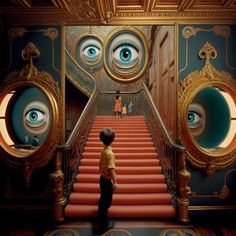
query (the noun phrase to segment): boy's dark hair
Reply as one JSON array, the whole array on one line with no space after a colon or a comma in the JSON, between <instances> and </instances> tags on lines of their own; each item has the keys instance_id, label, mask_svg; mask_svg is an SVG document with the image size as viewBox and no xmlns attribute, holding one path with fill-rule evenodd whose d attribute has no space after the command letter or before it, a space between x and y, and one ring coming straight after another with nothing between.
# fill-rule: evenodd
<instances>
[{"instance_id":1,"label":"boy's dark hair","mask_svg":"<svg viewBox=\"0 0 236 236\"><path fill-rule=\"evenodd\" d=\"M114 141L115 135L114 131L110 128L104 128L100 133L99 138L100 136L100 139L103 143L104 145L108 146Z\"/></svg>"}]
</instances>

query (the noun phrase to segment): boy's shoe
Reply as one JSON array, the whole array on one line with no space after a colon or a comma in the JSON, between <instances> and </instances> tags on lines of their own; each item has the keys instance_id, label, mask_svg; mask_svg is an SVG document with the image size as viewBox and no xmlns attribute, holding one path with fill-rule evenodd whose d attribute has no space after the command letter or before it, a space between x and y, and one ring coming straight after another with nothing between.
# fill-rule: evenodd
<instances>
[{"instance_id":1,"label":"boy's shoe","mask_svg":"<svg viewBox=\"0 0 236 236\"><path fill-rule=\"evenodd\" d=\"M113 228L114 226L114 222L110 220L107 221L106 229L108 230Z\"/></svg>"},{"instance_id":2,"label":"boy's shoe","mask_svg":"<svg viewBox=\"0 0 236 236\"><path fill-rule=\"evenodd\" d=\"M114 226L114 222L110 220L109 220L104 224L102 224L101 223L100 228L102 231L103 232L104 232L113 228Z\"/></svg>"}]
</instances>

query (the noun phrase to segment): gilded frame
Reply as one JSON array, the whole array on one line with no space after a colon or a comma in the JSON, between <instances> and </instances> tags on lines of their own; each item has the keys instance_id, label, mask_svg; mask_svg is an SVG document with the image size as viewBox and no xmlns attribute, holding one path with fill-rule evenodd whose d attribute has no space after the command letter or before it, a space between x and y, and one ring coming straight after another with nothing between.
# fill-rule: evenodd
<instances>
[{"instance_id":1,"label":"gilded frame","mask_svg":"<svg viewBox=\"0 0 236 236\"><path fill-rule=\"evenodd\" d=\"M233 98L235 104L236 102L236 82L232 76L228 73L224 71L218 71L211 65L210 60L212 58L216 58L217 54L216 50L214 48L210 43L206 43L199 51L199 55L201 58L205 58L205 64L201 71L194 71L184 78L184 80L179 83L178 93L178 109L179 131L179 138L182 143L186 146L187 150L187 158L191 164L199 168L204 168L209 176L214 174L216 170L218 170L230 165L235 159L236 155L236 136L234 136L230 144L226 147L222 149L213 152L209 150L201 148L195 141L190 132L187 122L188 109L191 102L198 92L205 88L210 87L217 88L226 92Z\"/></svg>"},{"instance_id":2,"label":"gilded frame","mask_svg":"<svg viewBox=\"0 0 236 236\"><path fill-rule=\"evenodd\" d=\"M134 27L128 26L122 26L117 28L116 28L109 33L105 40L103 50L103 60L104 68L106 72L110 78L117 82L126 84L134 82L141 78L144 74L148 66L149 62L149 53L148 44L145 37L142 32L138 29ZM125 74L121 73L116 73L119 75L113 75L115 74L111 72L108 65L107 64L105 56L106 50L107 47L109 42L114 35L117 34L123 31L132 32L138 35L140 38L143 44L145 50L145 54L146 60L143 67L141 69L139 73L130 78L127 78Z\"/></svg>"}]
</instances>

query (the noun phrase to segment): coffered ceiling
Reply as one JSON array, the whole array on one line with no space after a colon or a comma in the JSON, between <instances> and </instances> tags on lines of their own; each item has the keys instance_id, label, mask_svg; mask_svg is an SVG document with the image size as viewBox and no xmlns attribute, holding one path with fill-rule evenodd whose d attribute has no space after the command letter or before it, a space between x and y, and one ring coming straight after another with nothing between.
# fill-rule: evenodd
<instances>
[{"instance_id":1,"label":"coffered ceiling","mask_svg":"<svg viewBox=\"0 0 236 236\"><path fill-rule=\"evenodd\" d=\"M166 24L179 22L206 23L236 23L236 0L0 0L0 19L2 23L32 24L37 23L57 23L71 25L82 25L121 24Z\"/></svg>"}]
</instances>

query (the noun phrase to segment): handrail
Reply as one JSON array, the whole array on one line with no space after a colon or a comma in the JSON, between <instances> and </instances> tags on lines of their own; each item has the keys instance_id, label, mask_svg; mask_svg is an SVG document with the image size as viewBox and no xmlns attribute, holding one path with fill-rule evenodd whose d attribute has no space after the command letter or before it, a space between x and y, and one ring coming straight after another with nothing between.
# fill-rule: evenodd
<instances>
[{"instance_id":1,"label":"handrail","mask_svg":"<svg viewBox=\"0 0 236 236\"><path fill-rule=\"evenodd\" d=\"M78 120L76 123L76 124L69 137L66 142L66 143L57 146L57 149L61 149L59 150L65 149L65 150L70 148L75 140L77 132L85 116L85 113L86 115L88 108L89 110L90 103L96 95L96 89L95 89L92 94L88 101L88 102L85 107Z\"/></svg>"},{"instance_id":2,"label":"handrail","mask_svg":"<svg viewBox=\"0 0 236 236\"><path fill-rule=\"evenodd\" d=\"M145 91L146 102L148 102L149 110L150 108L151 112L146 114L147 118L149 117L148 122L149 126L152 128L151 133L155 141L154 140L155 145L158 150L158 154L162 170L166 178L166 182L169 190L172 193L173 199L177 208L178 219L183 222L188 222L189 220L188 214L189 198L191 194L191 190L188 185L191 175L186 168L186 160L185 162L186 154L186 148L183 146L175 143L169 134L154 103L147 88L143 82L143 87ZM156 125L158 122L158 128Z\"/></svg>"},{"instance_id":3,"label":"handrail","mask_svg":"<svg viewBox=\"0 0 236 236\"><path fill-rule=\"evenodd\" d=\"M171 148L172 148L178 151L184 151L187 149L183 146L175 143L167 130L157 109L153 101L149 92L145 83L143 81L143 86L146 92L148 98L155 112L155 114L158 118L160 126L164 133L166 139Z\"/></svg>"},{"instance_id":4,"label":"handrail","mask_svg":"<svg viewBox=\"0 0 236 236\"><path fill-rule=\"evenodd\" d=\"M86 75L94 80L94 82L95 82L94 78L85 70L79 65L76 61L70 54L66 48L65 50L66 54L67 54L76 66L80 68L80 70L82 70Z\"/></svg>"}]
</instances>

